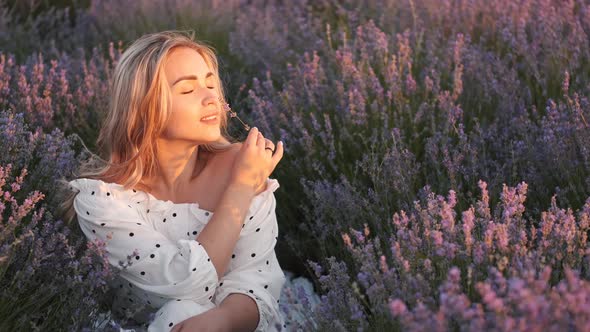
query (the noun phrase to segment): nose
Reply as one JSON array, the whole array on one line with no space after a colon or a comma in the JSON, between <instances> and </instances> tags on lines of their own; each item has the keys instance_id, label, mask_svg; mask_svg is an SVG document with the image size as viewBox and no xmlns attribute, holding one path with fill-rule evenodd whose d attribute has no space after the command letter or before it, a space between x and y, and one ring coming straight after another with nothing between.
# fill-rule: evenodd
<instances>
[{"instance_id":1,"label":"nose","mask_svg":"<svg viewBox=\"0 0 590 332\"><path fill-rule=\"evenodd\" d=\"M215 107L219 106L218 105L217 101L217 97L212 94L208 94L202 101L203 107L207 107L211 105Z\"/></svg>"}]
</instances>

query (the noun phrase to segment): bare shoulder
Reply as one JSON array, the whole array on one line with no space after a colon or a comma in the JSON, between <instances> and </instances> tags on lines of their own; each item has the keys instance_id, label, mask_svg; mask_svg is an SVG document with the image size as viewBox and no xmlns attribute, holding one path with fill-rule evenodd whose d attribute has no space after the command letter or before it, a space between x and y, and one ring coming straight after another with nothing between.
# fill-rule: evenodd
<instances>
[{"instance_id":1,"label":"bare shoulder","mask_svg":"<svg viewBox=\"0 0 590 332\"><path fill-rule=\"evenodd\" d=\"M219 154L220 162L222 166L220 170L225 174L227 174L229 181L229 175L232 170L235 161L243 145L243 142L235 142L237 143L232 143L232 147L225 151ZM264 191L267 186L265 181L261 186L256 189L256 195L257 195Z\"/></svg>"}]
</instances>

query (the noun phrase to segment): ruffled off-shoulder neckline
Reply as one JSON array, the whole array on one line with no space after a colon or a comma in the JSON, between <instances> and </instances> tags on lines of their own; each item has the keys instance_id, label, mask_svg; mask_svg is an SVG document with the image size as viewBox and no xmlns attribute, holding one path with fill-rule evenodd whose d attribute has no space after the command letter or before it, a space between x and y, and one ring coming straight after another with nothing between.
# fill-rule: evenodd
<instances>
[{"instance_id":1,"label":"ruffled off-shoulder neckline","mask_svg":"<svg viewBox=\"0 0 590 332\"><path fill-rule=\"evenodd\" d=\"M131 189L125 190L123 186L117 183L113 183L105 182L101 180L85 178L79 178L69 182L72 188L76 188L79 192L84 191L91 191L97 195L106 194L113 195L114 198L128 199L137 203L145 201L151 202L150 209L155 210L167 210L173 207L183 206L187 206L192 209L213 215L215 212L201 208L198 202L192 202L176 203L169 200L161 200L149 193L138 189ZM259 202L263 201L272 193L281 186L277 179L267 178L266 182L267 184L266 189L254 196L250 207L250 211L256 208Z\"/></svg>"}]
</instances>

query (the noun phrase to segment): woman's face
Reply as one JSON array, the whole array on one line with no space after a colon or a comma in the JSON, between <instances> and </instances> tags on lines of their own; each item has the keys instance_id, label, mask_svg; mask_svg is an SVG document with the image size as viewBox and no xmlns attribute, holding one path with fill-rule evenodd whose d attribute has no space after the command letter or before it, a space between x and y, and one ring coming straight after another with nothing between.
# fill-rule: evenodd
<instances>
[{"instance_id":1,"label":"woman's face","mask_svg":"<svg viewBox=\"0 0 590 332\"><path fill-rule=\"evenodd\" d=\"M218 98L215 74L211 72L204 59L196 50L186 47L177 47L170 51L164 69L171 93L171 112L169 121L162 136L166 139L173 140L183 140L190 143L201 144L217 141L221 137L220 124L220 105ZM213 113L216 117L212 120L202 119Z\"/></svg>"}]
</instances>

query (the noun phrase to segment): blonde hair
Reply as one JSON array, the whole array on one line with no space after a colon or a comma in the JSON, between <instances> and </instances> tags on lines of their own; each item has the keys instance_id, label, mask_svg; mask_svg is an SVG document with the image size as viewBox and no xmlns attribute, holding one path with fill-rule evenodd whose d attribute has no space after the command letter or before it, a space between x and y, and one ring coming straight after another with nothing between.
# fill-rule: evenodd
<instances>
[{"instance_id":1,"label":"blonde hair","mask_svg":"<svg viewBox=\"0 0 590 332\"><path fill-rule=\"evenodd\" d=\"M115 67L113 76L109 89L110 94L108 112L101 127L97 143L98 148L108 161L104 160L92 153L92 157L81 165L75 178L84 178L97 179L109 183L120 183L125 190L136 188L150 192L151 188L146 184L141 183L142 178L154 175L161 168L158 164L156 139L164 130L169 117L170 91L164 72L167 56L172 49L178 47L189 47L200 53L217 80L216 87L222 106L226 103L223 89L219 74L218 62L213 48L204 43L194 40L194 32L165 31L144 35L135 41L124 51ZM67 224L77 217L72 204L76 194L65 179L58 179L61 189L64 194L57 212ZM222 136L220 141L199 146L199 150L215 153L227 150L235 141L227 131L227 112L221 111L220 124Z\"/></svg>"}]
</instances>

